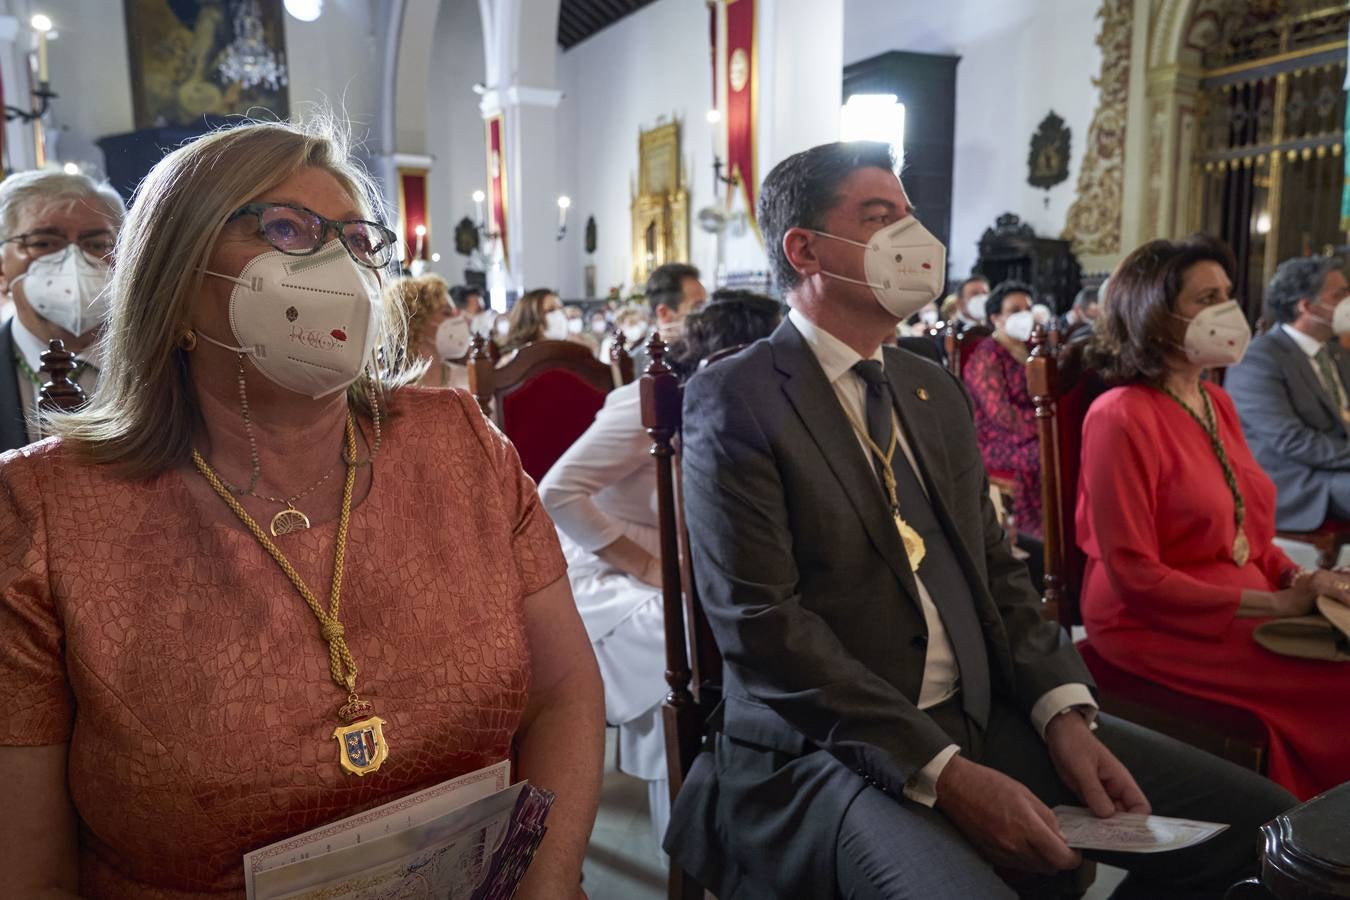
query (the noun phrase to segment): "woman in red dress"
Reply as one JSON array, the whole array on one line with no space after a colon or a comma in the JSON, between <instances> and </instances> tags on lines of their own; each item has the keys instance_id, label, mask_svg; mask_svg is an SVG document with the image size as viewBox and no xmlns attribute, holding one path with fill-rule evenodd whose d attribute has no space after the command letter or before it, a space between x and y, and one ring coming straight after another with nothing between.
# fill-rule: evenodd
<instances>
[{"instance_id":1,"label":"woman in red dress","mask_svg":"<svg viewBox=\"0 0 1350 900\"><path fill-rule=\"evenodd\" d=\"M1331 571L1302 572L1273 544L1275 487L1251 457L1229 395L1201 377L1206 368L1229 365L1240 359L1251 336L1244 315L1231 296L1232 259L1224 248L1207 243L1154 241L1132 253L1112 278L1091 361L1119 386L1098 398L1085 418L1077 515L1078 541L1088 557L1081 608L1092 645L1112 664L1185 693L1249 709L1262 719L1270 734L1269 776L1304 799L1350 779L1350 739L1342 724L1350 720L1350 665L1275 656L1255 643L1252 632L1266 618L1307 614L1319 594L1350 603L1350 577Z\"/></svg>"},{"instance_id":2,"label":"woman in red dress","mask_svg":"<svg viewBox=\"0 0 1350 900\"><path fill-rule=\"evenodd\" d=\"M1017 486L1012 512L1018 533L1040 538L1042 530L1039 440L1035 422L1035 408L1027 388L1025 366L1028 356L1027 342L1034 326L1034 290L1030 285L1016 281L1005 281L992 291L987 301L988 319L995 329L992 339L980 341L972 350L963 367L962 377L973 400L977 438L986 467L990 472L1014 474Z\"/></svg>"}]
</instances>

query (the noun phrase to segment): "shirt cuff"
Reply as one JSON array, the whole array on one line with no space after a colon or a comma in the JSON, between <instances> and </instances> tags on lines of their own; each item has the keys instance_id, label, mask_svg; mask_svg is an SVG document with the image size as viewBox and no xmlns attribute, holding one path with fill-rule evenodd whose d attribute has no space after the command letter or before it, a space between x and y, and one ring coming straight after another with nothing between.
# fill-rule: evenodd
<instances>
[{"instance_id":1,"label":"shirt cuff","mask_svg":"<svg viewBox=\"0 0 1350 900\"><path fill-rule=\"evenodd\" d=\"M1033 725L1038 734L1044 739L1046 729L1050 721L1070 709L1076 709L1083 715L1092 731L1096 729L1096 718L1098 707L1087 686L1078 682L1058 686L1042 695L1033 707L1030 716Z\"/></svg>"},{"instance_id":2,"label":"shirt cuff","mask_svg":"<svg viewBox=\"0 0 1350 900\"><path fill-rule=\"evenodd\" d=\"M958 745L952 744L944 748L922 768L912 775L903 788L904 796L908 799L931 809L937 801L936 784L942 772L950 761L959 751Z\"/></svg>"}]
</instances>

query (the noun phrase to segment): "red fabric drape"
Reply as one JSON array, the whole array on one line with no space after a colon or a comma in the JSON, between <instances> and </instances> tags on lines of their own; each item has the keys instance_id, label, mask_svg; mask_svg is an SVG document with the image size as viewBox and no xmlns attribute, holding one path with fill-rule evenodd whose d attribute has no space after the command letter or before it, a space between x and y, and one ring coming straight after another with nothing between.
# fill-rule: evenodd
<instances>
[{"instance_id":1,"label":"red fabric drape","mask_svg":"<svg viewBox=\"0 0 1350 900\"><path fill-rule=\"evenodd\" d=\"M406 244L404 259L409 263L418 257L416 227L421 225L426 227L427 232L422 242L420 259L429 259L431 236L427 205L427 178L425 170L399 170L400 205L402 218L403 233Z\"/></svg>"},{"instance_id":2,"label":"red fabric drape","mask_svg":"<svg viewBox=\"0 0 1350 900\"><path fill-rule=\"evenodd\" d=\"M756 157L756 134L759 92L756 29L756 0L726 0L726 27L727 81L725 85L728 168L730 173L737 178L743 191L750 220L757 227L755 212L757 182Z\"/></svg>"},{"instance_id":3,"label":"red fabric drape","mask_svg":"<svg viewBox=\"0 0 1350 900\"><path fill-rule=\"evenodd\" d=\"M509 247L507 229L507 216L508 202L504 129L504 121L501 114L486 120L487 136L490 223L489 230L496 230L501 242L503 257L509 264Z\"/></svg>"}]
</instances>

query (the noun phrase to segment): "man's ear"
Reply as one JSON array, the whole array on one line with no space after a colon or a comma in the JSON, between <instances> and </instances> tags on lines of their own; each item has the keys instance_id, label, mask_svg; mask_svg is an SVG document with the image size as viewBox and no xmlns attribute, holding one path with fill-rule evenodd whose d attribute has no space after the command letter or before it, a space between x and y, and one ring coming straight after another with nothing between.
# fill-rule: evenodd
<instances>
[{"instance_id":1,"label":"man's ear","mask_svg":"<svg viewBox=\"0 0 1350 900\"><path fill-rule=\"evenodd\" d=\"M813 233L805 228L794 227L788 229L783 235L783 251L790 265L803 278L812 276L821 272L821 263L815 252Z\"/></svg>"},{"instance_id":2,"label":"man's ear","mask_svg":"<svg viewBox=\"0 0 1350 900\"><path fill-rule=\"evenodd\" d=\"M1309 298L1305 297L1300 299L1297 303L1295 309L1296 314L1295 319L1301 317L1310 313L1310 309L1313 301Z\"/></svg>"}]
</instances>

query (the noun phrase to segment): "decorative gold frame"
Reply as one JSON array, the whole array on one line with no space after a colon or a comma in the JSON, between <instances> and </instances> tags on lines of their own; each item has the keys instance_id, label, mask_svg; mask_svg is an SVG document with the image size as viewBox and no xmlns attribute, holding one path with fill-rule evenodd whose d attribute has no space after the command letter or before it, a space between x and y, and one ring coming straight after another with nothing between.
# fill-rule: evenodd
<instances>
[{"instance_id":1,"label":"decorative gold frame","mask_svg":"<svg viewBox=\"0 0 1350 900\"><path fill-rule=\"evenodd\" d=\"M680 123L676 121L640 133L637 189L631 204L633 281L635 287L643 285L655 268L668 262L686 262L689 257L689 200L684 178L680 139Z\"/></svg>"}]
</instances>

